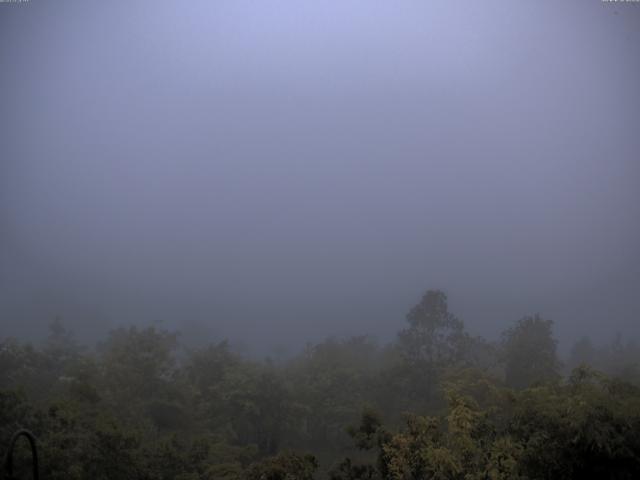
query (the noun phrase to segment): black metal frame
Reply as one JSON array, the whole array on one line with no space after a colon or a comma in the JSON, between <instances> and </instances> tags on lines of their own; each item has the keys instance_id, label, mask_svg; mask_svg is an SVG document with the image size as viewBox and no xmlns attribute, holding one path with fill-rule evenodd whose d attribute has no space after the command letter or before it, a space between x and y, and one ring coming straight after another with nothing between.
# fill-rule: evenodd
<instances>
[{"instance_id":1,"label":"black metal frame","mask_svg":"<svg viewBox=\"0 0 640 480\"><path fill-rule=\"evenodd\" d=\"M26 437L31 447L32 457L32 470L33 474L32 478L35 480L39 480L39 475L38 460L36 440L35 436L30 431L23 429L16 432L11 439L4 463L4 468L5 478L8 480L13 480L13 452L18 439L22 436Z\"/></svg>"}]
</instances>

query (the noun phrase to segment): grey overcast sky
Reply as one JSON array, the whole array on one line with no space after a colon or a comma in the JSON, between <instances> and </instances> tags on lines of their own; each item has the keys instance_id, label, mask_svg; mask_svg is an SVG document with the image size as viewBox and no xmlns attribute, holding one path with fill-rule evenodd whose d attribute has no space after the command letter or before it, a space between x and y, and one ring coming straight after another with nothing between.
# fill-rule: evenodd
<instances>
[{"instance_id":1,"label":"grey overcast sky","mask_svg":"<svg viewBox=\"0 0 640 480\"><path fill-rule=\"evenodd\" d=\"M0 6L0 335L43 336L51 318L59 314L85 339L121 324L159 322L216 340L225 337L252 347L297 346L330 335L369 333L388 340L404 324L404 315L427 288L443 288L449 295L451 307L473 332L493 338L521 315L538 312L554 320L563 343L586 333L607 342L617 333L640 337L640 3L608 3L599 1L394 1L354 0L32 1Z\"/></svg>"}]
</instances>

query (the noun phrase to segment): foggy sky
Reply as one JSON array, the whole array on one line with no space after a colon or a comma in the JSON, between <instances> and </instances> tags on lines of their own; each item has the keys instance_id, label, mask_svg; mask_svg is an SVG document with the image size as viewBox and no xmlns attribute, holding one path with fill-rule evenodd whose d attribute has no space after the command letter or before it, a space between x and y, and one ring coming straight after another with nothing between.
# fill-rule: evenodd
<instances>
[{"instance_id":1,"label":"foggy sky","mask_svg":"<svg viewBox=\"0 0 640 480\"><path fill-rule=\"evenodd\" d=\"M135 1L120 2L32 0L24 4L0 4L0 335L45 335L48 321L60 314L83 338L123 324L156 322L253 346L298 345L334 334L370 333L387 340L403 326L405 314L427 288L445 288L453 310L473 331L493 338L521 315L538 312L554 320L561 340L587 333L606 342L617 333L640 334L640 4L609 4L598 1L455 1Z\"/></svg>"}]
</instances>

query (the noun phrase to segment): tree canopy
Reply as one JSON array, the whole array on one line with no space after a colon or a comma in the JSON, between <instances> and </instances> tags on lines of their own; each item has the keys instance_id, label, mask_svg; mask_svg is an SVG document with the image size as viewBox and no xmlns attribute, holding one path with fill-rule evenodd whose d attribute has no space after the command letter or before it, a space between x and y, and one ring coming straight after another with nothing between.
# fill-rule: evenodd
<instances>
[{"instance_id":1,"label":"tree canopy","mask_svg":"<svg viewBox=\"0 0 640 480\"><path fill-rule=\"evenodd\" d=\"M42 453L42 476L47 479L218 480L299 480L325 478L332 480L513 479L640 478L640 352L636 344L616 337L608 347L580 338L564 364L560 361L551 321L536 315L524 317L507 328L498 342L468 335L463 322L450 311L445 293L428 290L407 316L407 326L399 332L397 340L381 346L369 336L325 340L277 362L247 358L235 352L228 342L217 340L196 350L181 346L179 333L156 327L119 327L94 348L79 345L60 319L53 321L48 338L39 346L10 339L0 340L0 452L4 452L12 432L26 427L36 434ZM20 461L21 449L15 465L27 465Z\"/></svg>"}]
</instances>

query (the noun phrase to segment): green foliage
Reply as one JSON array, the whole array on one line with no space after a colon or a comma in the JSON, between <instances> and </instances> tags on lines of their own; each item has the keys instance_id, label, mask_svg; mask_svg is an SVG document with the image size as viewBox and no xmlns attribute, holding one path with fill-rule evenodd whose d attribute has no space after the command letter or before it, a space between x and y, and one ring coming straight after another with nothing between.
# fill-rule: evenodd
<instances>
[{"instance_id":1,"label":"green foliage","mask_svg":"<svg viewBox=\"0 0 640 480\"><path fill-rule=\"evenodd\" d=\"M373 480L379 478L376 468L371 464L354 463L350 458L346 458L335 468L329 472L329 480Z\"/></svg>"},{"instance_id":2,"label":"green foliage","mask_svg":"<svg viewBox=\"0 0 640 480\"><path fill-rule=\"evenodd\" d=\"M536 315L525 317L518 321L515 326L506 331L503 335L503 343L505 367L505 376L507 385L517 389L522 388L538 383L550 382L559 379L559 362L556 351L556 344L552 332L553 322Z\"/></svg>"},{"instance_id":3,"label":"green foliage","mask_svg":"<svg viewBox=\"0 0 640 480\"><path fill-rule=\"evenodd\" d=\"M375 386L373 381L380 370L378 348L368 337L356 337L344 341L330 339L317 345L307 347L301 355L294 358L286 372L286 376L295 386L293 393L296 416L301 420L298 424L300 441L310 448L320 448L324 445L348 446L348 439L344 434L345 425L353 423L368 400L375 396Z\"/></svg>"},{"instance_id":4,"label":"green foliage","mask_svg":"<svg viewBox=\"0 0 640 480\"><path fill-rule=\"evenodd\" d=\"M405 428L394 434L379 435L377 468L370 464L364 478L378 478L386 480L414 480L426 478L456 480L553 478L558 479L592 478L615 479L639 478L640 472L640 439L637 434L640 423L640 390L635 386L586 370L574 371L568 383L534 387L517 392L495 386L492 404L482 409L473 397L460 394L452 388L448 390L448 412L440 416L407 415ZM335 479L359 478L347 458L335 475ZM359 431L371 432L370 422L365 414ZM363 443L355 436L358 445L368 448L372 442ZM384 430L376 423L375 432Z\"/></svg>"},{"instance_id":5,"label":"green foliage","mask_svg":"<svg viewBox=\"0 0 640 480\"><path fill-rule=\"evenodd\" d=\"M466 334L463 323L449 311L446 294L429 290L407 316L408 325L395 342L382 346L364 336L342 339L328 339L278 363L250 360L234 353L225 341L191 351L181 351L177 333L155 328L117 328L95 351L80 347L58 319L50 327L50 334L40 347L8 339L0 341L0 454L6 449L12 432L25 427L36 433L41 449L41 476L48 479L215 480L264 480L328 478L332 480L446 480L567 479L583 478L622 479L640 478L640 351L635 343L618 339L603 348L583 339L573 350L569 363L581 365L562 378L550 321L527 316L506 332L500 345ZM20 444L16 465L28 465L28 452Z\"/></svg>"},{"instance_id":6,"label":"green foliage","mask_svg":"<svg viewBox=\"0 0 640 480\"><path fill-rule=\"evenodd\" d=\"M448 310L447 295L440 291L427 291L418 304L411 310L407 316L409 328L399 332L399 341L405 358L411 366L430 368L435 368L444 364L455 362L461 358L463 343L465 339L463 323Z\"/></svg>"},{"instance_id":7,"label":"green foliage","mask_svg":"<svg viewBox=\"0 0 640 480\"><path fill-rule=\"evenodd\" d=\"M177 347L177 335L151 327L141 330L134 326L127 329L121 328L111 332L109 339L101 347L103 359L105 381L109 383L109 391L129 399L149 399L165 393L165 389L170 383L174 372L175 362L174 352Z\"/></svg>"},{"instance_id":8,"label":"green foliage","mask_svg":"<svg viewBox=\"0 0 640 480\"><path fill-rule=\"evenodd\" d=\"M400 332L398 336L398 346L405 363L405 371L400 374L407 377L407 384L410 388L408 394L418 399L420 403L433 401L437 392L438 380L442 370L451 365L463 361L465 350L469 342L469 336L464 332L464 323L448 310L447 295L441 291L431 290L425 293L421 300L407 315L408 328Z\"/></svg>"},{"instance_id":9,"label":"green foliage","mask_svg":"<svg viewBox=\"0 0 640 480\"><path fill-rule=\"evenodd\" d=\"M244 476L245 480L313 480L313 474L317 468L317 462L314 456L310 455L300 455L295 453L285 452L272 457L267 458L250 466Z\"/></svg>"}]
</instances>

